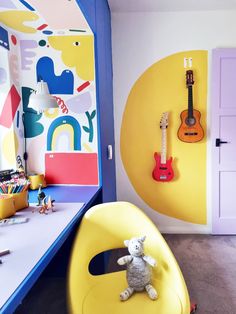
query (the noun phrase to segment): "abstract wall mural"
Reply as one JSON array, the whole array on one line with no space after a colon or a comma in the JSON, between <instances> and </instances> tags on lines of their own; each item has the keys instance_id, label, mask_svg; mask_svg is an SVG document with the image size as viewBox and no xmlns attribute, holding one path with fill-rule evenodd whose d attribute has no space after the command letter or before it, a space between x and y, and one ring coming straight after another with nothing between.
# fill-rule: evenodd
<instances>
[{"instance_id":1,"label":"abstract wall mural","mask_svg":"<svg viewBox=\"0 0 236 314\"><path fill-rule=\"evenodd\" d=\"M0 140L1 150L6 146L6 141L11 141L9 154L4 153L0 158L0 169L16 168L16 155L23 156L24 152L28 152L27 169L29 173L45 173L49 183L61 184L65 181L59 172L58 164L69 165L68 171L80 173L77 177L68 175L67 184L98 184L98 158L96 102L96 92L94 56L94 36L75 0L66 2L62 0L57 0L57 6L63 7L62 12L70 14L71 19L64 19L59 16L55 17L55 2L31 0L0 0L0 84L1 88L0 99ZM40 114L28 107L29 96L35 89L38 80L43 80L48 83L49 91L57 100L58 108L48 110ZM85 164L90 169L87 177L83 170Z\"/></svg>"}]
</instances>

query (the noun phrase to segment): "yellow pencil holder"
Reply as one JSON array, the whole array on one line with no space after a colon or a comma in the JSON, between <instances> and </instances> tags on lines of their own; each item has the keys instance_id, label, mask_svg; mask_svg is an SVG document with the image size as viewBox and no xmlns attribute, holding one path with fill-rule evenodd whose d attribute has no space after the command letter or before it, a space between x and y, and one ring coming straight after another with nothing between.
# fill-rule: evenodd
<instances>
[{"instance_id":1,"label":"yellow pencil holder","mask_svg":"<svg viewBox=\"0 0 236 314\"><path fill-rule=\"evenodd\" d=\"M33 175L29 175L28 178L30 181L30 189L34 190L38 189L40 184L43 186L41 187L46 187L46 183L45 178L43 174L37 174Z\"/></svg>"},{"instance_id":2,"label":"yellow pencil holder","mask_svg":"<svg viewBox=\"0 0 236 314\"><path fill-rule=\"evenodd\" d=\"M28 198L28 190L17 193L5 194L1 194L1 195L6 196L11 196L13 200L15 211L16 211L29 207Z\"/></svg>"},{"instance_id":3,"label":"yellow pencil holder","mask_svg":"<svg viewBox=\"0 0 236 314\"><path fill-rule=\"evenodd\" d=\"M13 193L12 195L14 202L15 210L17 211L28 207L29 206L28 199L28 190L24 191L23 191L19 193Z\"/></svg>"},{"instance_id":4,"label":"yellow pencil holder","mask_svg":"<svg viewBox=\"0 0 236 314\"><path fill-rule=\"evenodd\" d=\"M15 214L16 210L14 204L14 200L11 194L9 195L5 195L1 194L0 197L0 219L4 219L9 217Z\"/></svg>"}]
</instances>

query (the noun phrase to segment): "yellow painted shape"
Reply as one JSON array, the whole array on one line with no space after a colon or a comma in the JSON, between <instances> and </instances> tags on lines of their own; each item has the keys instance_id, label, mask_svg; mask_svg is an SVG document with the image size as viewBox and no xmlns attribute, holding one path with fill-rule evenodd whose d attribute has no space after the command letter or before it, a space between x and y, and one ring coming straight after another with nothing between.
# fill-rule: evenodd
<instances>
[{"instance_id":1,"label":"yellow painted shape","mask_svg":"<svg viewBox=\"0 0 236 314\"><path fill-rule=\"evenodd\" d=\"M207 51L197 50L177 53L159 61L146 70L136 82L130 92L124 112L121 128L120 143L121 157L127 174L136 192L150 207L163 214L189 222L200 224L206 224L206 132L207 80ZM202 115L201 122L205 132L205 137L200 143L183 143L177 137L177 131L180 125L180 112L188 108L188 91L186 87L185 72L183 65L183 57L192 57L195 83L193 87L193 98L194 108L200 111ZM155 181L152 177L152 172L155 166L154 152L161 152L161 132L159 125L161 113L169 111L169 125L167 131L167 158L174 156L173 166L175 174L174 181L166 183Z\"/></svg>"},{"instance_id":2,"label":"yellow painted shape","mask_svg":"<svg viewBox=\"0 0 236 314\"><path fill-rule=\"evenodd\" d=\"M18 149L19 145L17 136L15 132L16 131L10 130L5 136L2 142L2 152L4 157L12 167L15 167L16 165L16 158L18 151Z\"/></svg>"},{"instance_id":3,"label":"yellow painted shape","mask_svg":"<svg viewBox=\"0 0 236 314\"><path fill-rule=\"evenodd\" d=\"M82 79L86 81L90 81L94 80L94 39L92 35L88 36L49 36L48 40L51 46L55 49L61 51L61 58L65 65L72 68L75 67L77 75Z\"/></svg>"},{"instance_id":4,"label":"yellow painted shape","mask_svg":"<svg viewBox=\"0 0 236 314\"><path fill-rule=\"evenodd\" d=\"M0 12L0 21L8 27L20 32L27 33L36 33L37 31L36 29L26 25L23 24L26 22L32 22L38 20L39 17L36 13L29 11L9 10L11 11L4 11Z\"/></svg>"},{"instance_id":5,"label":"yellow painted shape","mask_svg":"<svg viewBox=\"0 0 236 314\"><path fill-rule=\"evenodd\" d=\"M57 117L59 113L59 108L53 108L45 110L43 114L48 118L53 119Z\"/></svg>"},{"instance_id":6,"label":"yellow painted shape","mask_svg":"<svg viewBox=\"0 0 236 314\"><path fill-rule=\"evenodd\" d=\"M54 131L52 139L52 150L54 151L58 150L56 148L56 144L58 140L58 138L62 132L69 133L70 145L70 150L73 151L74 149L74 130L72 126L68 124L65 124L58 126Z\"/></svg>"},{"instance_id":7,"label":"yellow painted shape","mask_svg":"<svg viewBox=\"0 0 236 314\"><path fill-rule=\"evenodd\" d=\"M83 146L84 148L87 152L92 153L93 151L93 150L87 143L83 143Z\"/></svg>"}]
</instances>

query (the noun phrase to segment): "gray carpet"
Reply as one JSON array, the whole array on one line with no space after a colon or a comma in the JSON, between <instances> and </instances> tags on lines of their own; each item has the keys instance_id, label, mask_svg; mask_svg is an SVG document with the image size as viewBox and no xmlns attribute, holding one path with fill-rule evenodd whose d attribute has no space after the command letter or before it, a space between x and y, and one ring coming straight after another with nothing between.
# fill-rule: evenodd
<instances>
[{"instance_id":1,"label":"gray carpet","mask_svg":"<svg viewBox=\"0 0 236 314\"><path fill-rule=\"evenodd\" d=\"M236 237L232 236L187 235L164 235L165 238L173 252L179 264L185 278L191 298L198 303L198 307L197 314L236 314ZM18 314L67 314L66 305L66 285L65 278L57 278L43 277L36 284L15 313ZM116 262L118 256L122 256L123 252L118 252L112 254L109 265L110 269L117 267Z\"/></svg>"},{"instance_id":2,"label":"gray carpet","mask_svg":"<svg viewBox=\"0 0 236 314\"><path fill-rule=\"evenodd\" d=\"M219 236L197 235L166 235L165 238L176 258L182 271L189 291L190 297L198 303L197 314L207 314L211 313L218 314L236 314L236 236Z\"/></svg>"}]
</instances>

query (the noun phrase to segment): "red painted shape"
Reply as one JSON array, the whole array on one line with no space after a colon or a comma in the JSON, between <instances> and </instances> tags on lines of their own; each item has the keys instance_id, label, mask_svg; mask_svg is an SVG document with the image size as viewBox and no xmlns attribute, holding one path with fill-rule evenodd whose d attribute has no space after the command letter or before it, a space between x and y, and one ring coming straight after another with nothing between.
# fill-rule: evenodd
<instances>
[{"instance_id":1,"label":"red painted shape","mask_svg":"<svg viewBox=\"0 0 236 314\"><path fill-rule=\"evenodd\" d=\"M17 43L17 39L15 35L11 35L11 40L14 45L18 44Z\"/></svg>"},{"instance_id":2,"label":"red painted shape","mask_svg":"<svg viewBox=\"0 0 236 314\"><path fill-rule=\"evenodd\" d=\"M68 114L69 111L64 101L64 100L59 97L53 96L56 100L58 105L60 108L62 112L63 113Z\"/></svg>"},{"instance_id":3,"label":"red painted shape","mask_svg":"<svg viewBox=\"0 0 236 314\"><path fill-rule=\"evenodd\" d=\"M172 163L172 157L171 157L167 160L165 164L161 163L161 158L160 154L156 153L155 152L154 156L156 163L156 165L153 171L152 175L154 180L162 182L168 182L172 180L174 176L174 174L171 163Z\"/></svg>"},{"instance_id":4,"label":"red painted shape","mask_svg":"<svg viewBox=\"0 0 236 314\"><path fill-rule=\"evenodd\" d=\"M5 101L3 107L2 111L0 115L0 124L4 126L5 127L10 128L14 119L15 115L21 100L21 98L17 90L13 84L11 88L9 91Z\"/></svg>"},{"instance_id":5,"label":"red painted shape","mask_svg":"<svg viewBox=\"0 0 236 314\"><path fill-rule=\"evenodd\" d=\"M81 85L77 88L77 91L80 92L91 84L89 83L91 82L87 81Z\"/></svg>"},{"instance_id":6,"label":"red painted shape","mask_svg":"<svg viewBox=\"0 0 236 314\"><path fill-rule=\"evenodd\" d=\"M49 24L43 24L37 28L37 30L41 30L45 29L48 25Z\"/></svg>"},{"instance_id":7,"label":"red painted shape","mask_svg":"<svg viewBox=\"0 0 236 314\"><path fill-rule=\"evenodd\" d=\"M57 152L45 153L45 176L47 184L69 184L92 185L98 185L98 160L97 153L65 152L66 153Z\"/></svg>"}]
</instances>

